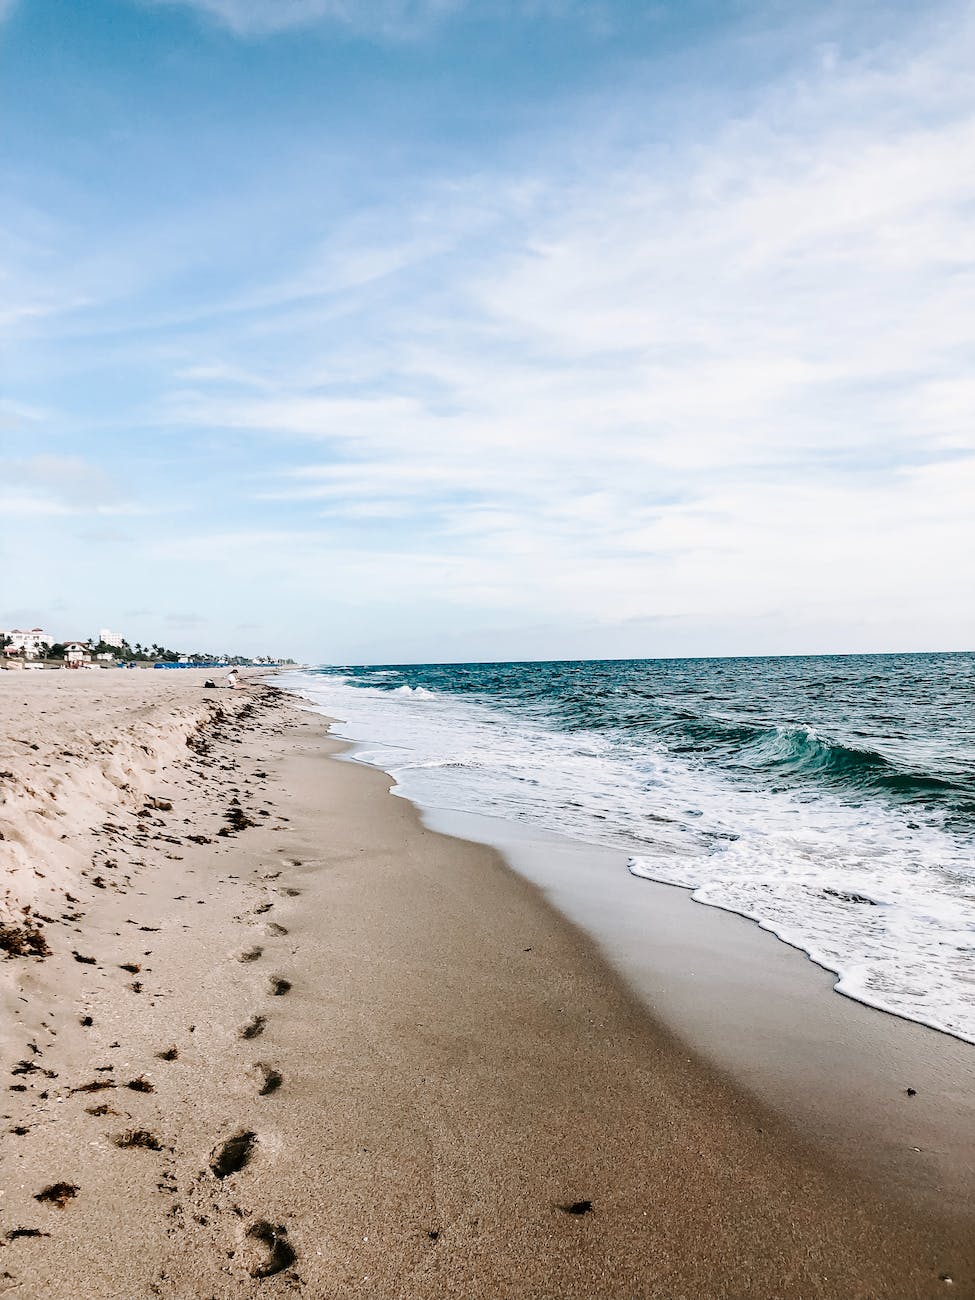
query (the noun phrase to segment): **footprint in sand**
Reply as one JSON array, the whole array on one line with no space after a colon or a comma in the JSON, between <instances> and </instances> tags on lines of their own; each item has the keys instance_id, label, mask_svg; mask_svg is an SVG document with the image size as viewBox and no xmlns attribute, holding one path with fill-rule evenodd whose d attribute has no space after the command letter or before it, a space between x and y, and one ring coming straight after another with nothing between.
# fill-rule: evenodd
<instances>
[{"instance_id":1,"label":"footprint in sand","mask_svg":"<svg viewBox=\"0 0 975 1300\"><path fill-rule=\"evenodd\" d=\"M250 1276L257 1279L271 1277L290 1267L296 1260L296 1254L287 1240L287 1230L282 1224L274 1225L267 1221L261 1220L250 1225L245 1232L244 1262Z\"/></svg>"},{"instance_id":2,"label":"footprint in sand","mask_svg":"<svg viewBox=\"0 0 975 1300\"><path fill-rule=\"evenodd\" d=\"M275 975L270 978L270 992L272 996L282 996L286 994L291 990L292 986L291 982L283 977Z\"/></svg>"},{"instance_id":3,"label":"footprint in sand","mask_svg":"<svg viewBox=\"0 0 975 1300\"><path fill-rule=\"evenodd\" d=\"M265 1029L267 1022L267 1018L262 1015L254 1015L248 1023L239 1030L239 1037L243 1039L248 1040L258 1037Z\"/></svg>"},{"instance_id":4,"label":"footprint in sand","mask_svg":"<svg viewBox=\"0 0 975 1300\"><path fill-rule=\"evenodd\" d=\"M255 946L240 953L238 957L239 961L245 963L253 962L259 959L263 953L263 949L259 946Z\"/></svg>"},{"instance_id":5,"label":"footprint in sand","mask_svg":"<svg viewBox=\"0 0 975 1300\"><path fill-rule=\"evenodd\" d=\"M253 1072L259 1084L258 1096L266 1096L272 1094L280 1088L283 1082L283 1076L279 1071L263 1062L256 1062L253 1068Z\"/></svg>"},{"instance_id":6,"label":"footprint in sand","mask_svg":"<svg viewBox=\"0 0 975 1300\"><path fill-rule=\"evenodd\" d=\"M209 1167L217 1178L223 1179L243 1169L249 1163L255 1148L257 1139L254 1131L242 1130L217 1147L212 1154Z\"/></svg>"},{"instance_id":7,"label":"footprint in sand","mask_svg":"<svg viewBox=\"0 0 975 1300\"><path fill-rule=\"evenodd\" d=\"M265 930L268 935L274 937L281 937L288 934L287 928L275 922L270 922L265 925Z\"/></svg>"}]
</instances>

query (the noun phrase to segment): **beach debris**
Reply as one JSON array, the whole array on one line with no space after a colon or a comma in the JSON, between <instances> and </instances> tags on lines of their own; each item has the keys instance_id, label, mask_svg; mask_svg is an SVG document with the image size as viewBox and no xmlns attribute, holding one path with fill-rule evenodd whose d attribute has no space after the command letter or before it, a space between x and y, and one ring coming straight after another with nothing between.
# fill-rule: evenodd
<instances>
[{"instance_id":1,"label":"beach debris","mask_svg":"<svg viewBox=\"0 0 975 1300\"><path fill-rule=\"evenodd\" d=\"M913 1097L917 1095L917 1090L912 1087L907 1087L905 1090L907 1097Z\"/></svg>"},{"instance_id":2,"label":"beach debris","mask_svg":"<svg viewBox=\"0 0 975 1300\"><path fill-rule=\"evenodd\" d=\"M69 1200L75 1198L80 1188L76 1185L65 1182L58 1182L48 1186L34 1196L35 1200L41 1203L49 1203L60 1209L64 1209Z\"/></svg>"},{"instance_id":3,"label":"beach debris","mask_svg":"<svg viewBox=\"0 0 975 1300\"><path fill-rule=\"evenodd\" d=\"M571 1203L561 1204L556 1208L567 1214L579 1216L593 1212L593 1203L589 1200L579 1200Z\"/></svg>"},{"instance_id":4,"label":"beach debris","mask_svg":"<svg viewBox=\"0 0 975 1300\"><path fill-rule=\"evenodd\" d=\"M41 958L50 955L50 949L42 932L35 922L28 915L22 924L18 925L0 923L0 949L7 957L30 956Z\"/></svg>"},{"instance_id":5,"label":"beach debris","mask_svg":"<svg viewBox=\"0 0 975 1300\"><path fill-rule=\"evenodd\" d=\"M239 805L235 803L224 814L224 818L228 824L216 833L220 836L228 836L248 828L255 826L259 824L250 818Z\"/></svg>"},{"instance_id":6,"label":"beach debris","mask_svg":"<svg viewBox=\"0 0 975 1300\"><path fill-rule=\"evenodd\" d=\"M120 965L119 969L134 975L140 973L141 969L140 964L129 962Z\"/></svg>"},{"instance_id":7,"label":"beach debris","mask_svg":"<svg viewBox=\"0 0 975 1300\"><path fill-rule=\"evenodd\" d=\"M439 1230L435 1229L427 1230L427 1236L431 1241L436 1242L439 1238L440 1234Z\"/></svg>"},{"instance_id":8,"label":"beach debris","mask_svg":"<svg viewBox=\"0 0 975 1300\"><path fill-rule=\"evenodd\" d=\"M106 1080L96 1080L84 1085L79 1086L70 1090L73 1093L92 1093L103 1090L115 1088L117 1086L114 1080L104 1079Z\"/></svg>"},{"instance_id":9,"label":"beach debris","mask_svg":"<svg viewBox=\"0 0 975 1300\"><path fill-rule=\"evenodd\" d=\"M178 1049L174 1044L156 1054L158 1059L169 1062L176 1060L179 1054Z\"/></svg>"},{"instance_id":10,"label":"beach debris","mask_svg":"<svg viewBox=\"0 0 975 1300\"><path fill-rule=\"evenodd\" d=\"M256 1279L270 1277L281 1272L291 1266L296 1260L295 1252L286 1239L288 1230L282 1225L274 1225L267 1221L261 1220L249 1226L246 1231L247 1238L265 1249L263 1258L255 1259L248 1269L250 1276Z\"/></svg>"},{"instance_id":11,"label":"beach debris","mask_svg":"<svg viewBox=\"0 0 975 1300\"><path fill-rule=\"evenodd\" d=\"M140 1076L128 1082L124 1086L131 1090L144 1093L151 1093L155 1091L154 1085L143 1076Z\"/></svg>"},{"instance_id":12,"label":"beach debris","mask_svg":"<svg viewBox=\"0 0 975 1300\"><path fill-rule=\"evenodd\" d=\"M823 893L844 902L864 905L877 906L876 901L868 896L852 891L839 890L829 887L823 887Z\"/></svg>"},{"instance_id":13,"label":"beach debris","mask_svg":"<svg viewBox=\"0 0 975 1300\"><path fill-rule=\"evenodd\" d=\"M72 955L77 963L95 965L98 960L94 957L84 955L75 950L72 950Z\"/></svg>"},{"instance_id":14,"label":"beach debris","mask_svg":"<svg viewBox=\"0 0 975 1300\"><path fill-rule=\"evenodd\" d=\"M90 1027L94 1024L92 1015L85 1015L80 1018L79 1022L82 1027Z\"/></svg>"},{"instance_id":15,"label":"beach debris","mask_svg":"<svg viewBox=\"0 0 975 1300\"><path fill-rule=\"evenodd\" d=\"M116 1146L123 1149L142 1148L154 1151L162 1151L162 1143L150 1132L143 1129L129 1130L117 1135L113 1140Z\"/></svg>"},{"instance_id":16,"label":"beach debris","mask_svg":"<svg viewBox=\"0 0 975 1300\"><path fill-rule=\"evenodd\" d=\"M7 1232L6 1239L9 1242L22 1238L30 1238L49 1237L50 1234L35 1228L28 1228L18 1227Z\"/></svg>"},{"instance_id":17,"label":"beach debris","mask_svg":"<svg viewBox=\"0 0 975 1300\"><path fill-rule=\"evenodd\" d=\"M211 1156L210 1169L218 1179L222 1179L240 1171L247 1165L253 1153L256 1142L256 1134L249 1130L241 1130L218 1147Z\"/></svg>"}]
</instances>

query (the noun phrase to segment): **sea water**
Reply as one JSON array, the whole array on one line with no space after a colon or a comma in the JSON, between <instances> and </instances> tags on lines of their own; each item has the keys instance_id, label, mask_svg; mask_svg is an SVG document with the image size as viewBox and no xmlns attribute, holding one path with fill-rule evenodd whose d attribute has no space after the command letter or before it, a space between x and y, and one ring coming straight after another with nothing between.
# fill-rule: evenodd
<instances>
[{"instance_id":1,"label":"sea water","mask_svg":"<svg viewBox=\"0 0 975 1300\"><path fill-rule=\"evenodd\" d=\"M336 733L361 742L356 756L393 774L400 793L420 804L512 819L626 852L634 889L642 877L689 888L696 900L748 916L837 975L836 989L850 997L975 1042L975 654L913 655L331 667L290 674L281 682L342 721Z\"/></svg>"}]
</instances>

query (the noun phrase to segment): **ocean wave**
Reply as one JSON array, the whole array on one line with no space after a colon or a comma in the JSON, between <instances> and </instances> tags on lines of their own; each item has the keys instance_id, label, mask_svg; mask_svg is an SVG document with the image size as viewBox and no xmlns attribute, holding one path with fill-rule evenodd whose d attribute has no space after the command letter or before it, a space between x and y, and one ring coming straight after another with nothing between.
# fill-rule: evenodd
<instances>
[{"instance_id":1,"label":"ocean wave","mask_svg":"<svg viewBox=\"0 0 975 1300\"><path fill-rule=\"evenodd\" d=\"M968 793L965 782L905 767L877 750L825 737L814 727L801 724L779 724L763 725L716 717L703 718L683 712L662 729L673 752L698 754L703 758L716 757L733 769L761 772L796 782L809 779L859 792L866 790L885 791L907 801L943 792Z\"/></svg>"}]
</instances>

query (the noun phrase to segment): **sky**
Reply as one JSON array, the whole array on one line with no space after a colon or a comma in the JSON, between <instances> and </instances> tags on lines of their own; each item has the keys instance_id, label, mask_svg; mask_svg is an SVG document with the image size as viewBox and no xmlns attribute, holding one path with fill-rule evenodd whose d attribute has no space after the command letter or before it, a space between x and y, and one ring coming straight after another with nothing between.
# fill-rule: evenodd
<instances>
[{"instance_id":1,"label":"sky","mask_svg":"<svg viewBox=\"0 0 975 1300\"><path fill-rule=\"evenodd\" d=\"M972 649L975 637L975 6L951 2L746 0L0 0L0 627L40 625L65 638L118 628L131 640L337 663Z\"/></svg>"}]
</instances>

